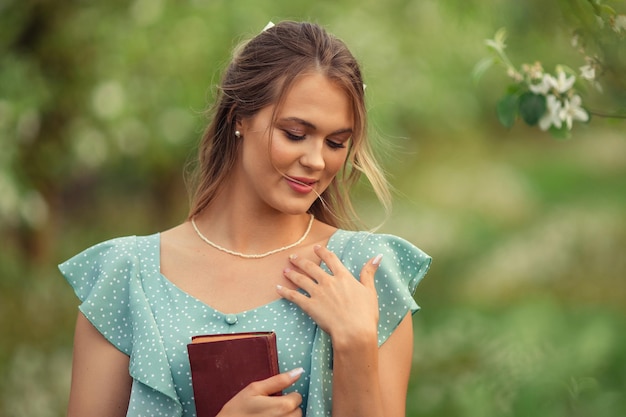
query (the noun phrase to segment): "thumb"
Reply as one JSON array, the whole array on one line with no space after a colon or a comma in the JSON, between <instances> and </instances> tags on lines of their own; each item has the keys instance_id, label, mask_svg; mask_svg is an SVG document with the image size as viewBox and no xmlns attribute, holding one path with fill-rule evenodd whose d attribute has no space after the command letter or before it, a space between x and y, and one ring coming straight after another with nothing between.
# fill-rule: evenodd
<instances>
[{"instance_id":1,"label":"thumb","mask_svg":"<svg viewBox=\"0 0 626 417\"><path fill-rule=\"evenodd\" d=\"M383 254L378 254L367 262L362 269L360 273L360 282L365 286L369 288L374 288L374 278L375 274L379 267L382 260Z\"/></svg>"},{"instance_id":2,"label":"thumb","mask_svg":"<svg viewBox=\"0 0 626 417\"><path fill-rule=\"evenodd\" d=\"M264 380L253 383L256 387L256 395L271 395L280 392L294 383L304 372L304 368L296 368L296 369L273 376Z\"/></svg>"}]
</instances>

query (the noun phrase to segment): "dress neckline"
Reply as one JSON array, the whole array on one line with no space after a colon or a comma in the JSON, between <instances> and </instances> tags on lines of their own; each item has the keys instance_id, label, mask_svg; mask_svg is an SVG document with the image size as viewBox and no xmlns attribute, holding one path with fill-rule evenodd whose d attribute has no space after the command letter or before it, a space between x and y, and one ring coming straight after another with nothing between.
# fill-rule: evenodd
<instances>
[{"instance_id":1,"label":"dress neckline","mask_svg":"<svg viewBox=\"0 0 626 417\"><path fill-rule=\"evenodd\" d=\"M251 313L268 308L276 304L283 303L290 303L289 301L281 297L275 299L259 306L233 313L226 313L215 308L209 304L203 301L184 290L177 285L161 272L161 234L160 232L156 234L155 256L158 274L168 285L182 295L198 304L199 304L215 313L225 316L232 315L242 315ZM331 235L328 240L326 246L332 252L337 236L340 232L345 232L341 229L337 229ZM322 265L325 270L328 270L326 266Z\"/></svg>"}]
</instances>

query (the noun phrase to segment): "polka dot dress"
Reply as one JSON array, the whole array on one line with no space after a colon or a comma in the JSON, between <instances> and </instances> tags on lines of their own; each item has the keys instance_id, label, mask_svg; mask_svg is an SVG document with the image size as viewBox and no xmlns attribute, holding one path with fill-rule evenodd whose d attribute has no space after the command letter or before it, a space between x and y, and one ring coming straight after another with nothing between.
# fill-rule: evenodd
<instances>
[{"instance_id":1,"label":"polka dot dress","mask_svg":"<svg viewBox=\"0 0 626 417\"><path fill-rule=\"evenodd\" d=\"M316 326L315 322L294 304L283 299L237 314L224 314L181 290L160 273L160 234L141 237L132 236L114 239L95 245L58 266L62 273L74 289L81 302L80 310L108 341L130 357L129 371L133 381L128 416L196 417L187 347L193 335L258 331L274 331L277 335L279 365L281 372L300 367L305 369L304 375L285 392L298 391L303 397L302 409L305 416L330 416L332 405L332 347L330 337ZM415 313L419 308L411 295L429 268L431 258L408 242L396 236L339 230L328 241L328 248L338 255L356 278L364 264L378 253L383 254L383 260L376 276L380 312L378 344L383 344L408 312Z\"/></svg>"}]
</instances>

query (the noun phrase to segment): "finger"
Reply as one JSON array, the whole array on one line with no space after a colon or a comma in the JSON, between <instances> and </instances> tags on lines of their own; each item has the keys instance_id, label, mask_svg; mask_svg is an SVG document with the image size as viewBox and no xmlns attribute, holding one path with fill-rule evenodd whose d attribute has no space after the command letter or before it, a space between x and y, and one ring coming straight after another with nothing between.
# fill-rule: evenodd
<instances>
[{"instance_id":1,"label":"finger","mask_svg":"<svg viewBox=\"0 0 626 417\"><path fill-rule=\"evenodd\" d=\"M330 251L327 247L316 245L314 247L314 251L318 257L320 257L323 262L327 265L330 271L334 274L342 268L345 267L341 261L334 252Z\"/></svg>"},{"instance_id":2,"label":"finger","mask_svg":"<svg viewBox=\"0 0 626 417\"><path fill-rule=\"evenodd\" d=\"M283 275L294 284L308 293L311 294L311 292L317 284L315 280L306 275L302 274L295 270L291 268L284 268Z\"/></svg>"},{"instance_id":3,"label":"finger","mask_svg":"<svg viewBox=\"0 0 626 417\"><path fill-rule=\"evenodd\" d=\"M292 392L282 396L282 399L288 404L287 409L289 410L293 410L300 406L302 402L302 397L300 393L296 392Z\"/></svg>"},{"instance_id":4,"label":"finger","mask_svg":"<svg viewBox=\"0 0 626 417\"><path fill-rule=\"evenodd\" d=\"M317 282L319 282L326 278L328 275L319 265L305 258L302 258L292 253L289 257L290 263L296 267L305 274Z\"/></svg>"},{"instance_id":5,"label":"finger","mask_svg":"<svg viewBox=\"0 0 626 417\"><path fill-rule=\"evenodd\" d=\"M304 368L297 368L290 371L279 374L263 380L251 383L248 387L252 390L253 394L267 396L278 393L293 384L304 372Z\"/></svg>"},{"instance_id":6,"label":"finger","mask_svg":"<svg viewBox=\"0 0 626 417\"><path fill-rule=\"evenodd\" d=\"M369 288L375 288L375 274L379 267L382 260L383 254L379 254L372 258L365 264L360 273L360 282L365 286Z\"/></svg>"},{"instance_id":7,"label":"finger","mask_svg":"<svg viewBox=\"0 0 626 417\"><path fill-rule=\"evenodd\" d=\"M280 285L276 285L276 290L279 295L285 299L294 303L306 311L307 302L311 301L309 297L296 290L292 290L284 287Z\"/></svg>"}]
</instances>

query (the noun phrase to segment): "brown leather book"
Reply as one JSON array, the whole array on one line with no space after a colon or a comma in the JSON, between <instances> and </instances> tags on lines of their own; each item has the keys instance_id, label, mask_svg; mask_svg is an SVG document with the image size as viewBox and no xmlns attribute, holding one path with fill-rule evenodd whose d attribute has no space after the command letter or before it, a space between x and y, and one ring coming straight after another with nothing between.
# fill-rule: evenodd
<instances>
[{"instance_id":1,"label":"brown leather book","mask_svg":"<svg viewBox=\"0 0 626 417\"><path fill-rule=\"evenodd\" d=\"M270 377L279 373L276 343L276 334L272 332L253 332L249 333L222 334L194 336L191 343L187 345L191 369L193 386L196 408L197 417L215 417L227 402L250 383ZM281 395L280 392L273 395Z\"/></svg>"}]
</instances>

